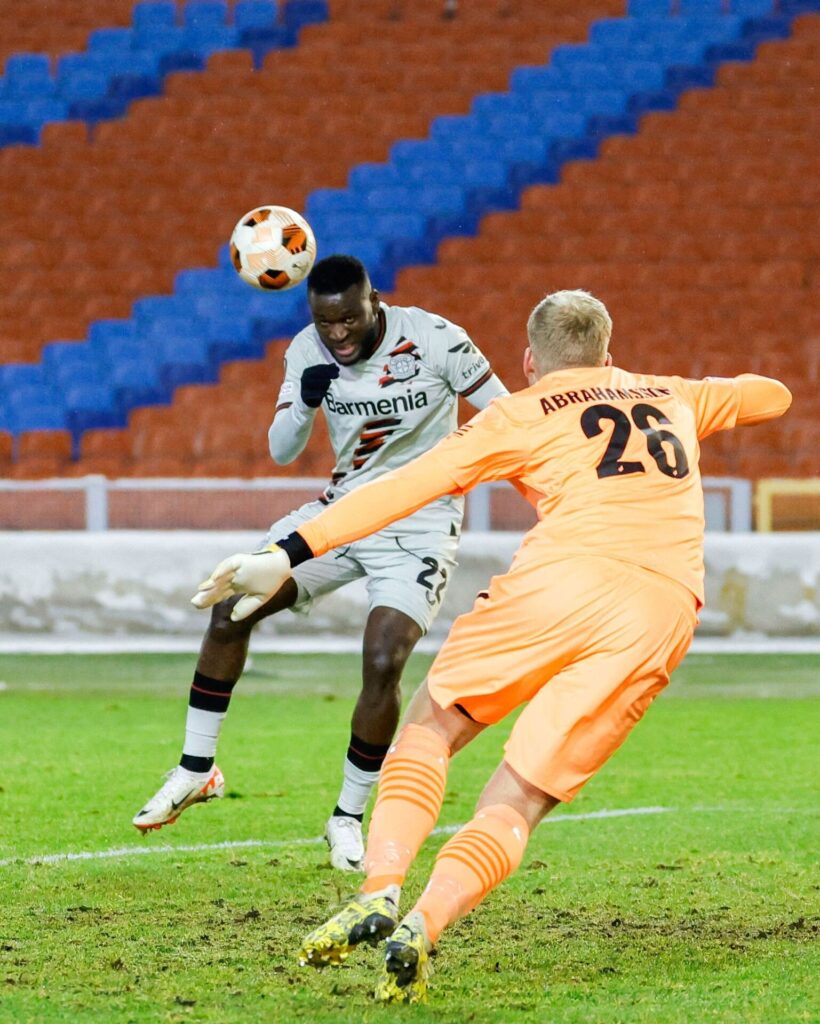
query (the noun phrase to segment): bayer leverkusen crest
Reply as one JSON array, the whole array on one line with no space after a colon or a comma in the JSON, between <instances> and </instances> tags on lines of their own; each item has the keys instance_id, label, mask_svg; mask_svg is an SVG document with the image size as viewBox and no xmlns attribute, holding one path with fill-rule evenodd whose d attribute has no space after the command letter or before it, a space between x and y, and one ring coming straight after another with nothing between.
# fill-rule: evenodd
<instances>
[{"instance_id":1,"label":"bayer leverkusen crest","mask_svg":"<svg viewBox=\"0 0 820 1024\"><path fill-rule=\"evenodd\" d=\"M387 361L383 368L383 375L379 381L380 387L387 387L395 383L402 383L412 379L420 372L421 358L415 343L402 337L395 348L388 354Z\"/></svg>"}]
</instances>

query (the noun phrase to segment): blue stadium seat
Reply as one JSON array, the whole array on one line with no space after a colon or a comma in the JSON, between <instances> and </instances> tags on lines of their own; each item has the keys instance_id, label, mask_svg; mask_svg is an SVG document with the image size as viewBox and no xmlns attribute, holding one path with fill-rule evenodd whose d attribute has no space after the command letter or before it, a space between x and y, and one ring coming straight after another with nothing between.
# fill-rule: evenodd
<instances>
[{"instance_id":1,"label":"blue stadium seat","mask_svg":"<svg viewBox=\"0 0 820 1024\"><path fill-rule=\"evenodd\" d=\"M457 185L461 183L464 171L462 164L451 159L445 162L433 158L433 159L420 160L406 167L400 179L408 184Z\"/></svg>"},{"instance_id":2,"label":"blue stadium seat","mask_svg":"<svg viewBox=\"0 0 820 1024\"><path fill-rule=\"evenodd\" d=\"M508 93L486 93L475 96L471 103L471 113L480 118L499 116L521 112L521 99L515 95Z\"/></svg>"},{"instance_id":3,"label":"blue stadium seat","mask_svg":"<svg viewBox=\"0 0 820 1024\"><path fill-rule=\"evenodd\" d=\"M240 0L236 4L234 10L234 20L235 26L240 33L250 30L274 27L277 22L277 5L271 0Z\"/></svg>"},{"instance_id":4,"label":"blue stadium seat","mask_svg":"<svg viewBox=\"0 0 820 1024\"><path fill-rule=\"evenodd\" d=\"M97 345L103 344L112 339L120 340L124 342L132 342L136 336L136 328L131 320L121 319L102 319L92 323L89 332L89 338L92 348Z\"/></svg>"},{"instance_id":5,"label":"blue stadium seat","mask_svg":"<svg viewBox=\"0 0 820 1024\"><path fill-rule=\"evenodd\" d=\"M612 89L610 90L591 90L584 93L580 100L581 112L587 115L618 115L626 112L628 103L628 93L622 89Z\"/></svg>"},{"instance_id":6,"label":"blue stadium seat","mask_svg":"<svg viewBox=\"0 0 820 1024\"><path fill-rule=\"evenodd\" d=\"M132 305L132 314L136 327L137 337L143 337L145 333L158 318L168 318L175 317L181 324L185 322L189 308L185 297L174 295L170 296L148 296L138 300Z\"/></svg>"},{"instance_id":7,"label":"blue stadium seat","mask_svg":"<svg viewBox=\"0 0 820 1024\"><path fill-rule=\"evenodd\" d=\"M137 29L174 28L177 20L175 3L171 0L143 0L143 2L137 2L134 6L132 14L132 25Z\"/></svg>"},{"instance_id":8,"label":"blue stadium seat","mask_svg":"<svg viewBox=\"0 0 820 1024\"><path fill-rule=\"evenodd\" d=\"M402 239L406 238L415 239L422 238L426 232L427 218L421 213L411 211L382 213L370 218L375 233L379 238L390 239Z\"/></svg>"},{"instance_id":9,"label":"blue stadium seat","mask_svg":"<svg viewBox=\"0 0 820 1024\"><path fill-rule=\"evenodd\" d=\"M67 427L67 414L64 406L47 403L42 405L34 404L28 405L17 408L7 408L7 421L13 433L17 434L30 430L61 430Z\"/></svg>"},{"instance_id":10,"label":"blue stadium seat","mask_svg":"<svg viewBox=\"0 0 820 1024\"><path fill-rule=\"evenodd\" d=\"M613 78L616 83L632 93L643 91L662 89L665 81L666 69L660 63L644 61L629 61L615 67Z\"/></svg>"},{"instance_id":11,"label":"blue stadium seat","mask_svg":"<svg viewBox=\"0 0 820 1024\"><path fill-rule=\"evenodd\" d=\"M58 92L60 99L69 104L84 100L100 99L106 95L109 85L109 77L105 72L79 70L60 75L58 79Z\"/></svg>"},{"instance_id":12,"label":"blue stadium seat","mask_svg":"<svg viewBox=\"0 0 820 1024\"><path fill-rule=\"evenodd\" d=\"M382 260L384 253L384 243L379 239L367 236L360 236L346 237L339 235L332 239L332 245L328 246L327 251L328 255L334 252L343 253L355 256L367 266L377 287L383 287L382 283L377 284L378 275L377 270ZM300 313L300 326L304 326L306 319L304 313Z\"/></svg>"},{"instance_id":13,"label":"blue stadium seat","mask_svg":"<svg viewBox=\"0 0 820 1024\"><path fill-rule=\"evenodd\" d=\"M152 344L142 339L128 338L112 336L94 340L90 343L90 347L103 369L107 379L112 380L114 371L119 365L131 361L138 361L152 365L155 361L155 352Z\"/></svg>"},{"instance_id":14,"label":"blue stadium seat","mask_svg":"<svg viewBox=\"0 0 820 1024\"><path fill-rule=\"evenodd\" d=\"M229 50L239 47L240 43L237 31L231 27L217 28L188 28L183 30L183 50L192 52L205 57L222 50Z\"/></svg>"},{"instance_id":15,"label":"blue stadium seat","mask_svg":"<svg viewBox=\"0 0 820 1024\"><path fill-rule=\"evenodd\" d=\"M237 330L235 318L227 318L222 320L213 320L208 325L208 336L209 349L215 374L222 362L233 360L256 359L263 357L267 339L266 332L262 332L257 338L252 321L246 321L241 332ZM289 333L296 333L296 329Z\"/></svg>"},{"instance_id":16,"label":"blue stadium seat","mask_svg":"<svg viewBox=\"0 0 820 1024\"><path fill-rule=\"evenodd\" d=\"M451 148L445 143L437 143L429 139L420 140L414 139L400 140L392 145L390 151L390 163L400 169L411 166L416 159L434 159L443 162L447 161L452 154Z\"/></svg>"},{"instance_id":17,"label":"blue stadium seat","mask_svg":"<svg viewBox=\"0 0 820 1024\"><path fill-rule=\"evenodd\" d=\"M45 385L47 382L42 363L11 363L0 366L0 391L6 400L11 392L23 387L29 387L33 385Z\"/></svg>"},{"instance_id":18,"label":"blue stadium seat","mask_svg":"<svg viewBox=\"0 0 820 1024\"><path fill-rule=\"evenodd\" d=\"M637 18L666 18L672 11L672 6L673 0L629 0L627 11L628 15Z\"/></svg>"},{"instance_id":19,"label":"blue stadium seat","mask_svg":"<svg viewBox=\"0 0 820 1024\"><path fill-rule=\"evenodd\" d=\"M743 23L743 19L736 15L727 14L718 16L689 16L680 18L681 32L691 39L700 39L713 43L735 39L739 36Z\"/></svg>"},{"instance_id":20,"label":"blue stadium seat","mask_svg":"<svg viewBox=\"0 0 820 1024\"><path fill-rule=\"evenodd\" d=\"M58 365L50 376L51 380L65 392L76 386L87 385L103 385L107 383L107 375L108 369L106 365L96 360L91 360L86 363L72 363Z\"/></svg>"},{"instance_id":21,"label":"blue stadium seat","mask_svg":"<svg viewBox=\"0 0 820 1024\"><path fill-rule=\"evenodd\" d=\"M325 22L329 16L329 9L327 0L288 0L284 10L285 25L289 28L297 30L304 25Z\"/></svg>"},{"instance_id":22,"label":"blue stadium seat","mask_svg":"<svg viewBox=\"0 0 820 1024\"><path fill-rule=\"evenodd\" d=\"M678 0L678 5L677 12L682 15L722 15L724 12L723 0Z\"/></svg>"},{"instance_id":23,"label":"blue stadium seat","mask_svg":"<svg viewBox=\"0 0 820 1024\"><path fill-rule=\"evenodd\" d=\"M389 164L373 163L362 163L354 167L350 172L348 182L350 188L364 191L376 188L383 188L394 187L402 184L402 177L397 168Z\"/></svg>"},{"instance_id":24,"label":"blue stadium seat","mask_svg":"<svg viewBox=\"0 0 820 1024\"><path fill-rule=\"evenodd\" d=\"M182 23L184 27L224 27L228 21L228 5L226 0L189 0L184 5L182 15Z\"/></svg>"},{"instance_id":25,"label":"blue stadium seat","mask_svg":"<svg viewBox=\"0 0 820 1024\"><path fill-rule=\"evenodd\" d=\"M313 218L340 213L356 213L361 211L361 200L344 189L316 189L308 196L305 209L305 215L309 222L313 223Z\"/></svg>"},{"instance_id":26,"label":"blue stadium seat","mask_svg":"<svg viewBox=\"0 0 820 1024\"><path fill-rule=\"evenodd\" d=\"M160 366L150 358L123 357L112 366L109 377L110 385L121 408L125 410L141 405L163 404L169 402L171 391L160 379Z\"/></svg>"},{"instance_id":27,"label":"blue stadium seat","mask_svg":"<svg viewBox=\"0 0 820 1024\"><path fill-rule=\"evenodd\" d=\"M171 390L183 383L199 383L217 380L218 368L212 363L208 340L196 337L167 337L157 341L157 353L161 368L160 379L165 386Z\"/></svg>"},{"instance_id":28,"label":"blue stadium seat","mask_svg":"<svg viewBox=\"0 0 820 1024\"><path fill-rule=\"evenodd\" d=\"M59 388L49 383L33 383L19 385L5 396L5 405L17 414L28 406L35 407L53 406L60 409L63 405L63 394Z\"/></svg>"},{"instance_id":29,"label":"blue stadium seat","mask_svg":"<svg viewBox=\"0 0 820 1024\"><path fill-rule=\"evenodd\" d=\"M419 190L417 201L413 208L417 208L420 212L430 215L447 215L458 214L464 211L466 204L466 191L463 187L455 186L447 186L427 185Z\"/></svg>"},{"instance_id":30,"label":"blue stadium seat","mask_svg":"<svg viewBox=\"0 0 820 1024\"><path fill-rule=\"evenodd\" d=\"M7 60L0 95L4 99L50 98L54 95L55 84L51 75L49 56L42 54L21 53L10 55Z\"/></svg>"},{"instance_id":31,"label":"blue stadium seat","mask_svg":"<svg viewBox=\"0 0 820 1024\"><path fill-rule=\"evenodd\" d=\"M451 144L459 140L475 140L482 137L481 129L476 120L466 115L440 115L432 119L429 134L431 139L436 142Z\"/></svg>"},{"instance_id":32,"label":"blue stadium seat","mask_svg":"<svg viewBox=\"0 0 820 1024\"><path fill-rule=\"evenodd\" d=\"M461 171L462 181L470 188L478 187L487 188L500 188L507 184L507 168L505 160L493 159L483 159L469 160L465 162Z\"/></svg>"},{"instance_id":33,"label":"blue stadium seat","mask_svg":"<svg viewBox=\"0 0 820 1024\"><path fill-rule=\"evenodd\" d=\"M41 359L44 373L50 383L55 383L62 387L65 376L72 370L93 372L99 375L100 371L100 364L99 359L92 350L90 345L77 341L55 341L47 344L43 347Z\"/></svg>"},{"instance_id":34,"label":"blue stadium seat","mask_svg":"<svg viewBox=\"0 0 820 1024\"><path fill-rule=\"evenodd\" d=\"M540 132L552 138L573 138L583 135L586 127L586 114L578 112L546 111L532 116Z\"/></svg>"},{"instance_id":35,"label":"blue stadium seat","mask_svg":"<svg viewBox=\"0 0 820 1024\"><path fill-rule=\"evenodd\" d=\"M597 46L602 45L622 48L626 48L635 41L636 27L640 23L631 18L605 18L594 22L590 29L589 38L590 44Z\"/></svg>"},{"instance_id":36,"label":"blue stadium seat","mask_svg":"<svg viewBox=\"0 0 820 1024\"><path fill-rule=\"evenodd\" d=\"M120 55L128 53L132 49L133 41L133 34L131 28L117 27L115 28L105 28L93 30L89 35L87 47L90 53L103 53Z\"/></svg>"},{"instance_id":37,"label":"blue stadium seat","mask_svg":"<svg viewBox=\"0 0 820 1024\"><path fill-rule=\"evenodd\" d=\"M317 237L323 240L336 235L342 235L346 237L362 234L366 235L372 232L374 220L372 214L364 210L363 203L356 212L345 212L315 217L311 222ZM324 252L325 246L320 246Z\"/></svg>"},{"instance_id":38,"label":"blue stadium seat","mask_svg":"<svg viewBox=\"0 0 820 1024\"><path fill-rule=\"evenodd\" d=\"M563 70L579 64L586 66L594 59L592 55L592 47L585 43L560 44L552 52L550 62L552 66Z\"/></svg>"},{"instance_id":39,"label":"blue stadium seat","mask_svg":"<svg viewBox=\"0 0 820 1024\"><path fill-rule=\"evenodd\" d=\"M522 111L514 113L489 115L480 119L480 129L482 134L497 138L524 137L531 136L537 129L537 122L534 116L528 113Z\"/></svg>"},{"instance_id":40,"label":"blue stadium seat","mask_svg":"<svg viewBox=\"0 0 820 1024\"><path fill-rule=\"evenodd\" d=\"M190 296L193 300L204 294L220 293L236 284L245 287L234 270L207 268L195 268L178 272L175 277L174 292L179 297Z\"/></svg>"},{"instance_id":41,"label":"blue stadium seat","mask_svg":"<svg viewBox=\"0 0 820 1024\"><path fill-rule=\"evenodd\" d=\"M183 10L183 49L189 50L205 55L224 49L230 49L239 45L239 31L232 25L227 24L228 7L224 0L189 0Z\"/></svg>"},{"instance_id":42,"label":"blue stadium seat","mask_svg":"<svg viewBox=\"0 0 820 1024\"><path fill-rule=\"evenodd\" d=\"M104 427L116 427L126 425L126 416L124 410L120 407L115 394L107 384L75 384L65 392L66 422L68 427L76 436L89 429Z\"/></svg>"},{"instance_id":43,"label":"blue stadium seat","mask_svg":"<svg viewBox=\"0 0 820 1024\"><path fill-rule=\"evenodd\" d=\"M731 7L731 12L743 18L760 17L771 15L774 9L774 0L732 0Z\"/></svg>"},{"instance_id":44,"label":"blue stadium seat","mask_svg":"<svg viewBox=\"0 0 820 1024\"><path fill-rule=\"evenodd\" d=\"M22 122L31 126L38 132L44 123L65 120L69 115L68 105L60 99L38 99L21 102L19 109Z\"/></svg>"},{"instance_id":45,"label":"blue stadium seat","mask_svg":"<svg viewBox=\"0 0 820 1024\"><path fill-rule=\"evenodd\" d=\"M511 91L516 92L528 92L535 89L542 90L553 90L562 91L567 89L567 80L560 70L551 66L519 66L512 71L510 78Z\"/></svg>"},{"instance_id":46,"label":"blue stadium seat","mask_svg":"<svg viewBox=\"0 0 820 1024\"><path fill-rule=\"evenodd\" d=\"M38 137L38 131L31 123L23 102L12 100L0 100L0 145L27 144L35 144Z\"/></svg>"},{"instance_id":47,"label":"blue stadium seat","mask_svg":"<svg viewBox=\"0 0 820 1024\"><path fill-rule=\"evenodd\" d=\"M373 188L362 192L358 204L360 209L366 209L373 212L390 212L402 209L415 209L418 191L406 185L394 185L396 186Z\"/></svg>"},{"instance_id":48,"label":"blue stadium seat","mask_svg":"<svg viewBox=\"0 0 820 1024\"><path fill-rule=\"evenodd\" d=\"M144 50L163 56L183 51L184 41L184 30L180 27L165 27L150 25L134 29L134 44L137 49Z\"/></svg>"},{"instance_id":49,"label":"blue stadium seat","mask_svg":"<svg viewBox=\"0 0 820 1024\"><path fill-rule=\"evenodd\" d=\"M198 322L190 313L190 304L187 298L164 296L139 300L134 306L138 332L138 337L154 342L159 348L169 339L178 339L184 341L198 335ZM169 297L174 305L162 302ZM154 309L162 309L163 313L153 313Z\"/></svg>"}]
</instances>

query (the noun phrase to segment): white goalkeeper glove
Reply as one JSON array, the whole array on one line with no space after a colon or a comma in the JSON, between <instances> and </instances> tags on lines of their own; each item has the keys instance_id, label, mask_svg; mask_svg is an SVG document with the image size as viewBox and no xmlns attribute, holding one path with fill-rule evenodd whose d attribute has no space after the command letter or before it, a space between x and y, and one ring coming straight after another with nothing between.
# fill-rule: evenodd
<instances>
[{"instance_id":1,"label":"white goalkeeper glove","mask_svg":"<svg viewBox=\"0 0 820 1024\"><path fill-rule=\"evenodd\" d=\"M244 594L232 609L231 616L232 621L241 621L261 608L291 575L290 561L285 551L275 546L272 550L235 554L221 561L208 578L199 585L197 592L192 599L192 605L203 610L236 594Z\"/></svg>"}]
</instances>

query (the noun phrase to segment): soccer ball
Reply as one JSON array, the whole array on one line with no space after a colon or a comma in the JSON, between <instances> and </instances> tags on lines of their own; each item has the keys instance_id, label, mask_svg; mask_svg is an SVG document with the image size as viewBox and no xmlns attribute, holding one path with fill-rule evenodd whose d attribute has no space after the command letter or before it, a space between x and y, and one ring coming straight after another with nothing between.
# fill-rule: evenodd
<instances>
[{"instance_id":1,"label":"soccer ball","mask_svg":"<svg viewBox=\"0 0 820 1024\"><path fill-rule=\"evenodd\" d=\"M288 289L300 283L310 271L316 258L316 240L311 227L301 215L284 206L262 206L250 211L241 218L234 229L230 241L230 256L234 267L245 282L259 289L279 291Z\"/></svg>"}]
</instances>

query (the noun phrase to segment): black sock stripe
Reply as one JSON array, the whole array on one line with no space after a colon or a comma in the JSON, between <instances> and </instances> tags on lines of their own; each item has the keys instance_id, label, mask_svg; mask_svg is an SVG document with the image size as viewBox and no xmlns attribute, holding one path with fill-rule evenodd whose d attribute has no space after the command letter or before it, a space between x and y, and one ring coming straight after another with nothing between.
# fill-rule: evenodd
<instances>
[{"instance_id":1,"label":"black sock stripe","mask_svg":"<svg viewBox=\"0 0 820 1024\"><path fill-rule=\"evenodd\" d=\"M201 710L218 713L225 712L228 708L236 681L227 681L215 680L200 673L195 672L189 695L189 706Z\"/></svg>"},{"instance_id":2,"label":"black sock stripe","mask_svg":"<svg viewBox=\"0 0 820 1024\"><path fill-rule=\"evenodd\" d=\"M214 757L208 757L183 754L180 760L180 766L190 771L202 773L210 771L214 763Z\"/></svg>"},{"instance_id":3,"label":"black sock stripe","mask_svg":"<svg viewBox=\"0 0 820 1024\"><path fill-rule=\"evenodd\" d=\"M199 689L223 695L230 695L238 680L218 680L207 676L195 670L193 680L193 685L196 685Z\"/></svg>"},{"instance_id":4,"label":"black sock stripe","mask_svg":"<svg viewBox=\"0 0 820 1024\"><path fill-rule=\"evenodd\" d=\"M356 767L363 771L374 772L379 772L391 744L374 744L366 742L352 733L346 756L348 761Z\"/></svg>"}]
</instances>

